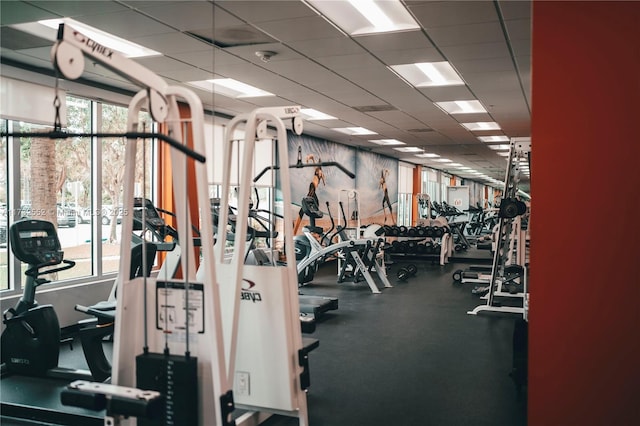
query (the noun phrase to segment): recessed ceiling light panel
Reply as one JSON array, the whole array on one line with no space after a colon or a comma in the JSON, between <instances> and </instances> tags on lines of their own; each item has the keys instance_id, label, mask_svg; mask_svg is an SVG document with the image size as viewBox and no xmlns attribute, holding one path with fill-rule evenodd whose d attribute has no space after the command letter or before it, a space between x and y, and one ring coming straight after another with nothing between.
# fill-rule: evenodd
<instances>
[{"instance_id":1,"label":"recessed ceiling light panel","mask_svg":"<svg viewBox=\"0 0 640 426\"><path fill-rule=\"evenodd\" d=\"M359 36L371 34L415 30L421 28L399 0L345 0L337 1L315 0L306 0L307 4L346 33L353 36Z\"/></svg>"},{"instance_id":2,"label":"recessed ceiling light panel","mask_svg":"<svg viewBox=\"0 0 640 426\"><path fill-rule=\"evenodd\" d=\"M369 140L369 142L375 143L375 144L388 146L395 145L405 145L405 143L401 141L394 139L379 139L377 140Z\"/></svg>"},{"instance_id":3,"label":"recessed ceiling light panel","mask_svg":"<svg viewBox=\"0 0 640 426\"><path fill-rule=\"evenodd\" d=\"M161 53L124 39L70 18L57 18L21 24L12 25L13 28L53 41L55 41L58 28L61 23L67 24L76 30L100 44L116 51L126 57L132 58L137 57L159 56Z\"/></svg>"},{"instance_id":4,"label":"recessed ceiling light panel","mask_svg":"<svg viewBox=\"0 0 640 426\"><path fill-rule=\"evenodd\" d=\"M431 87L457 85L464 85L465 83L449 62L444 61L442 62L435 62L394 65L390 66L391 69L415 87Z\"/></svg>"},{"instance_id":5,"label":"recessed ceiling light panel","mask_svg":"<svg viewBox=\"0 0 640 426\"><path fill-rule=\"evenodd\" d=\"M302 108L300 111L303 116L303 118L310 121L315 120L330 120L335 119L337 118L317 110L310 108Z\"/></svg>"},{"instance_id":6,"label":"recessed ceiling light panel","mask_svg":"<svg viewBox=\"0 0 640 426\"><path fill-rule=\"evenodd\" d=\"M332 130L336 131L350 135L360 136L363 135L370 135L377 134L377 133L362 127L347 127L345 128L332 128Z\"/></svg>"},{"instance_id":7,"label":"recessed ceiling light panel","mask_svg":"<svg viewBox=\"0 0 640 426\"><path fill-rule=\"evenodd\" d=\"M424 158L435 158L439 157L439 155L432 153L420 153L422 154L418 154L414 155L417 157Z\"/></svg>"},{"instance_id":8,"label":"recessed ceiling light panel","mask_svg":"<svg viewBox=\"0 0 640 426\"><path fill-rule=\"evenodd\" d=\"M486 110L478 100L457 100L459 101L436 102L435 105L439 107L449 114L458 114L481 113L486 113Z\"/></svg>"},{"instance_id":9,"label":"recessed ceiling light panel","mask_svg":"<svg viewBox=\"0 0 640 426\"><path fill-rule=\"evenodd\" d=\"M500 130L499 124L495 122L471 122L469 123L461 123L461 125L471 131L481 131L496 130Z\"/></svg>"},{"instance_id":10,"label":"recessed ceiling light panel","mask_svg":"<svg viewBox=\"0 0 640 426\"><path fill-rule=\"evenodd\" d=\"M494 136L479 136L478 139L483 142L487 143L496 142L509 142L509 137L507 136L501 135L498 135Z\"/></svg>"},{"instance_id":11,"label":"recessed ceiling light panel","mask_svg":"<svg viewBox=\"0 0 640 426\"><path fill-rule=\"evenodd\" d=\"M232 98L248 98L253 97L276 96L271 93L245 83L229 78L220 78L218 79L212 79L201 81L197 81L189 82L190 85L225 96Z\"/></svg>"},{"instance_id":12,"label":"recessed ceiling light panel","mask_svg":"<svg viewBox=\"0 0 640 426\"><path fill-rule=\"evenodd\" d=\"M396 148L392 148L401 152L408 152L406 153L413 152L421 152L422 150L421 148L415 147L400 147Z\"/></svg>"},{"instance_id":13,"label":"recessed ceiling light panel","mask_svg":"<svg viewBox=\"0 0 640 426\"><path fill-rule=\"evenodd\" d=\"M510 150L510 145L506 144L493 144L491 145L487 145L490 149L497 150Z\"/></svg>"}]
</instances>

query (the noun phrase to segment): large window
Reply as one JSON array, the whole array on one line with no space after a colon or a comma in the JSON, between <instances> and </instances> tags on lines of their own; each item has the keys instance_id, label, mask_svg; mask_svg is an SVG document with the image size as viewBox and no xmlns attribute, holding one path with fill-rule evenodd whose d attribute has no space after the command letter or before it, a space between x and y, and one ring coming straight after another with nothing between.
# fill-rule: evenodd
<instances>
[{"instance_id":1,"label":"large window","mask_svg":"<svg viewBox=\"0 0 640 426\"><path fill-rule=\"evenodd\" d=\"M54 223L66 258L76 262L76 266L53 277L55 281L96 279L106 274L117 272L121 237L123 174L125 158L124 149L128 140L120 138L73 137L55 140L35 137L4 138L0 142L0 290L21 290L26 265L19 265L9 253L7 230L15 220L26 218L46 220ZM127 107L107 104L71 96L66 96L67 125L65 130L70 133L113 132L125 132L127 123ZM152 141L140 141L136 143L138 151L136 169L136 195L153 199L152 188L154 145ZM51 126L16 120L2 120L0 124L4 132L51 131ZM141 113L140 121L145 123L141 130L153 132L148 113Z\"/></svg>"}]
</instances>

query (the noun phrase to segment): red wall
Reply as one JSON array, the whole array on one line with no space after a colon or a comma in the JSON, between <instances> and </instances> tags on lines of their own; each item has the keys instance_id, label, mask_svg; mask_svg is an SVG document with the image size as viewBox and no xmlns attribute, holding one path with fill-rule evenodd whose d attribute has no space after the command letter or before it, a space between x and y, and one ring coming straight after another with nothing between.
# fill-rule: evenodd
<instances>
[{"instance_id":1,"label":"red wall","mask_svg":"<svg viewBox=\"0 0 640 426\"><path fill-rule=\"evenodd\" d=\"M640 2L574 2L534 1L533 8L532 86L532 177L530 353L529 364L529 425L628 425L640 423L640 74Z\"/></svg>"}]
</instances>

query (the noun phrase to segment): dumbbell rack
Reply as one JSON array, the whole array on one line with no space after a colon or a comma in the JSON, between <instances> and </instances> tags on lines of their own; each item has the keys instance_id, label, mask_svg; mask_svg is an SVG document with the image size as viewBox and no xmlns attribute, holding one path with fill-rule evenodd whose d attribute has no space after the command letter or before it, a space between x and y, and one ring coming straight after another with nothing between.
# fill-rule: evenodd
<instances>
[{"instance_id":1,"label":"dumbbell rack","mask_svg":"<svg viewBox=\"0 0 640 426\"><path fill-rule=\"evenodd\" d=\"M439 223L435 223L430 219L423 219L419 226L409 228L404 226L396 227L387 227L387 240L394 238L391 242L389 253L392 258L399 259L421 259L425 260L438 258L440 265L445 265L448 261L453 251L451 243L451 235L447 227ZM439 246L439 250L435 252L427 252L428 243L435 247ZM397 252L399 246L402 252Z\"/></svg>"},{"instance_id":2,"label":"dumbbell rack","mask_svg":"<svg viewBox=\"0 0 640 426\"><path fill-rule=\"evenodd\" d=\"M503 290L503 285L506 281L510 280L504 268L511 264L514 247L514 231L518 226L519 216L514 217L500 217L495 250L488 286L489 290L486 296L486 304L478 306L467 313L473 315L487 311L494 312L513 313L525 315L525 301L527 297L527 268L522 264L522 276L518 279L522 280L523 291L515 294ZM529 157L531 146L530 138L512 138L502 200L515 198L518 191L518 184L520 180L520 160ZM522 298L522 306L503 306L497 301L496 297Z\"/></svg>"}]
</instances>

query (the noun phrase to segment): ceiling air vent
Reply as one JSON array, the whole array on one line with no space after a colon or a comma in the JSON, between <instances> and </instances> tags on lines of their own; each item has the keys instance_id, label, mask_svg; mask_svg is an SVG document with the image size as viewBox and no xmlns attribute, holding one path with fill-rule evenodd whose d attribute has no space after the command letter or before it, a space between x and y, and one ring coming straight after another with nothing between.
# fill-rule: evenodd
<instances>
[{"instance_id":1,"label":"ceiling air vent","mask_svg":"<svg viewBox=\"0 0 640 426\"><path fill-rule=\"evenodd\" d=\"M356 106L352 107L357 111L365 113L366 112L374 112L393 111L398 109L394 107L394 106L386 104L382 105L376 105L360 106Z\"/></svg>"},{"instance_id":2,"label":"ceiling air vent","mask_svg":"<svg viewBox=\"0 0 640 426\"><path fill-rule=\"evenodd\" d=\"M415 129L410 129L406 130L409 132L416 133L422 133L433 132L434 130L430 128L417 128Z\"/></svg>"},{"instance_id":3,"label":"ceiling air vent","mask_svg":"<svg viewBox=\"0 0 640 426\"><path fill-rule=\"evenodd\" d=\"M270 43L276 43L276 40L248 25L239 25L215 30L214 39L210 39L210 31L188 31L189 34L203 41L221 48L225 48Z\"/></svg>"}]
</instances>

